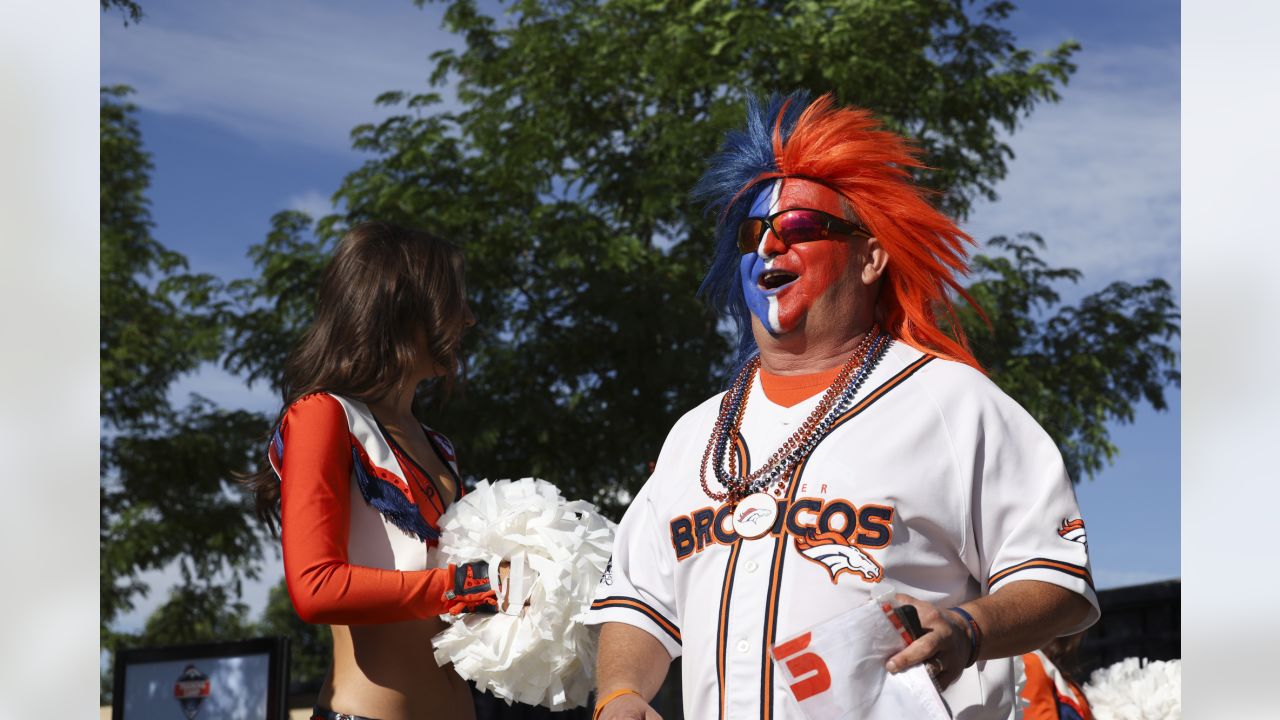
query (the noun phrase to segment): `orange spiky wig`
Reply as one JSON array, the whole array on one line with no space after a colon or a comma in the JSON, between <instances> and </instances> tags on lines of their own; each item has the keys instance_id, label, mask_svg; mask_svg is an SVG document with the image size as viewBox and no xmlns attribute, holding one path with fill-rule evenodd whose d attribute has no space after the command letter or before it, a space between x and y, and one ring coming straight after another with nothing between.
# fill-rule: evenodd
<instances>
[{"instance_id":1,"label":"orange spiky wig","mask_svg":"<svg viewBox=\"0 0 1280 720\"><path fill-rule=\"evenodd\" d=\"M748 214L750 190L774 178L801 177L821 183L843 195L852 205L859 219L881 243L889 258L879 292L877 319L889 335L925 352L982 369L969 348L949 293L953 292L976 308L976 304L956 279L967 272L967 246L973 240L926 200L926 191L912 183L911 170L925 167L908 141L882 128L867 110L836 106L830 93L808 103L806 92L773 97L767 105L749 101L746 128L729 132L722 147L695 188L693 196L707 201L710 209L719 212L714 259L699 291L718 311L734 319L739 333L739 364L757 351L737 269L740 257L735 240L737 227ZM950 317L953 336L939 328L940 316Z\"/></svg>"}]
</instances>

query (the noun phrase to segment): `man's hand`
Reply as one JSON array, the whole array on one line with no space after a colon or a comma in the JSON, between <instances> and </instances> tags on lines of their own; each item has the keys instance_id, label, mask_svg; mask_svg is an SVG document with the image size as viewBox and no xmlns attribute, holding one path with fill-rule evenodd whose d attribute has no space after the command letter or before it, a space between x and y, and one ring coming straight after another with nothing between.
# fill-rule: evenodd
<instances>
[{"instance_id":1,"label":"man's hand","mask_svg":"<svg viewBox=\"0 0 1280 720\"><path fill-rule=\"evenodd\" d=\"M970 613L981 630L981 644L977 660L1010 657L1041 648L1055 638L1075 631L1093 610L1088 599L1061 586L1034 580L1023 580L1006 584L993 594L964 603L962 608ZM967 624L958 614L906 595L898 594L899 602L916 606L925 634L888 661L889 672L900 672L921 662L932 661L937 666L933 676L944 689L957 679L968 661L971 648Z\"/></svg>"},{"instance_id":2,"label":"man's hand","mask_svg":"<svg viewBox=\"0 0 1280 720\"><path fill-rule=\"evenodd\" d=\"M634 694L627 694L618 697L606 704L599 715L599 720L662 720L661 716L639 696Z\"/></svg>"},{"instance_id":3,"label":"man's hand","mask_svg":"<svg viewBox=\"0 0 1280 720\"><path fill-rule=\"evenodd\" d=\"M941 609L931 603L899 593L896 597L898 602L916 607L924 633L906 648L889 659L886 668L892 673L897 673L919 664L927 662L930 667L930 673L943 690L960 677L970 656L971 643L962 619L956 613Z\"/></svg>"}]
</instances>

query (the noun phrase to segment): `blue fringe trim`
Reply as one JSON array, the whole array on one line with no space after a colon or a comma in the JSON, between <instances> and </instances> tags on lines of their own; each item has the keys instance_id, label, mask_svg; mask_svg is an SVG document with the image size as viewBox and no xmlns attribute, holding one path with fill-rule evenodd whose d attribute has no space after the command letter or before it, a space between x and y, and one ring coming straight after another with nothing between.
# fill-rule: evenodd
<instances>
[{"instance_id":1,"label":"blue fringe trim","mask_svg":"<svg viewBox=\"0 0 1280 720\"><path fill-rule=\"evenodd\" d=\"M273 434L270 444L269 451L274 453L274 458L277 463L283 458L284 447L284 443L280 426L277 426Z\"/></svg>"},{"instance_id":2,"label":"blue fringe trim","mask_svg":"<svg viewBox=\"0 0 1280 720\"><path fill-rule=\"evenodd\" d=\"M439 533L431 527L421 515L417 506L406 498L400 490L390 483L370 473L365 466L357 449L353 446L351 452L358 486L365 501L398 528L424 541L438 539ZM269 447L269 455L273 456L273 467L278 468L283 457L284 445L281 429L279 425L273 434Z\"/></svg>"},{"instance_id":3,"label":"blue fringe trim","mask_svg":"<svg viewBox=\"0 0 1280 720\"><path fill-rule=\"evenodd\" d=\"M352 454L357 483L366 502L378 511L396 527L423 540L438 539L439 533L431 527L421 515L417 506L406 498L400 490L390 483L370 473L365 466L357 449L353 447Z\"/></svg>"}]
</instances>

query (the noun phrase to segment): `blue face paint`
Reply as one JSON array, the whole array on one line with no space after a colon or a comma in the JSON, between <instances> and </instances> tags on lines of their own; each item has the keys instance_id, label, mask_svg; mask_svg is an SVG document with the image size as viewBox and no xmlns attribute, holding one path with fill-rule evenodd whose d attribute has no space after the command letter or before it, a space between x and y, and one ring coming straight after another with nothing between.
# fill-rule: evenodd
<instances>
[{"instance_id":1,"label":"blue face paint","mask_svg":"<svg viewBox=\"0 0 1280 720\"><path fill-rule=\"evenodd\" d=\"M760 254L761 248L755 252L743 254L740 260L740 278L747 307L772 334L779 333L776 300L771 303L771 297L777 291L761 289L759 282L761 275L769 269L771 261ZM747 217L769 217L781 186L780 180L766 182L755 194Z\"/></svg>"},{"instance_id":2,"label":"blue face paint","mask_svg":"<svg viewBox=\"0 0 1280 720\"><path fill-rule=\"evenodd\" d=\"M740 278L747 307L770 331L776 334L777 330L770 325L770 306L768 296L758 285L758 279L764 268L764 261L755 253L743 254L740 260Z\"/></svg>"}]
</instances>

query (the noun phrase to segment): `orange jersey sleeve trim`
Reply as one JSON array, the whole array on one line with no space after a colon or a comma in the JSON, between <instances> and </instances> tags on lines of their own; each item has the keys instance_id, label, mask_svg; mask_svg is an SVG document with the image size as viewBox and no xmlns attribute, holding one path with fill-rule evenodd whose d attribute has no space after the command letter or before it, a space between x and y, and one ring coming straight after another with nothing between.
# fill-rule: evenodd
<instances>
[{"instance_id":1,"label":"orange jersey sleeve trim","mask_svg":"<svg viewBox=\"0 0 1280 720\"><path fill-rule=\"evenodd\" d=\"M1035 558L998 571L991 575L988 582L988 588L992 587L1009 576L1022 571L1038 569L1046 569L1064 573L1082 579L1091 589L1093 585L1093 580L1087 567L1048 558Z\"/></svg>"},{"instance_id":2,"label":"orange jersey sleeve trim","mask_svg":"<svg viewBox=\"0 0 1280 720\"><path fill-rule=\"evenodd\" d=\"M623 608L637 611L651 620L677 643L681 643L681 634L679 628L671 621L648 604L636 598L621 596L611 596L593 601L590 609Z\"/></svg>"},{"instance_id":3,"label":"orange jersey sleeve trim","mask_svg":"<svg viewBox=\"0 0 1280 720\"><path fill-rule=\"evenodd\" d=\"M313 395L298 400L289 409L280 426L281 528L286 582L292 602L300 617L306 622L329 624L369 624L421 619L447 613L444 593L452 587L452 567L417 571L398 571L350 565L347 556L353 459L345 411L335 399L326 395Z\"/></svg>"}]
</instances>

